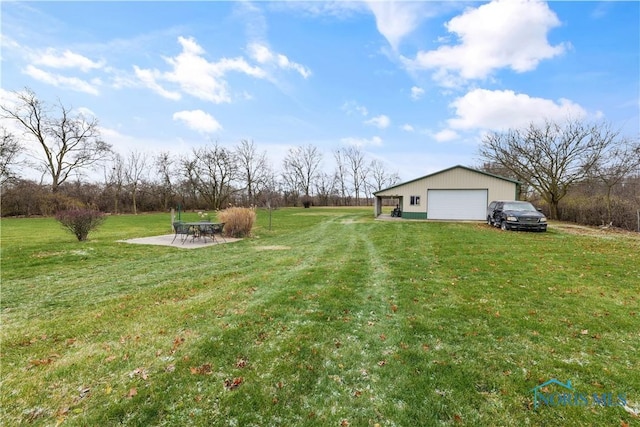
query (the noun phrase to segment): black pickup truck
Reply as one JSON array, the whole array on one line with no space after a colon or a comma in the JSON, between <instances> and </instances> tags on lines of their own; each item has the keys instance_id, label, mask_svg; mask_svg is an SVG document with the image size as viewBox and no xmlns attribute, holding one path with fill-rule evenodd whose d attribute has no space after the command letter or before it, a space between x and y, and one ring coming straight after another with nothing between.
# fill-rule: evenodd
<instances>
[{"instance_id":1,"label":"black pickup truck","mask_svg":"<svg viewBox=\"0 0 640 427\"><path fill-rule=\"evenodd\" d=\"M516 230L547 231L547 218L529 202L521 201L492 201L487 208L487 223L494 226L499 227L503 230Z\"/></svg>"}]
</instances>

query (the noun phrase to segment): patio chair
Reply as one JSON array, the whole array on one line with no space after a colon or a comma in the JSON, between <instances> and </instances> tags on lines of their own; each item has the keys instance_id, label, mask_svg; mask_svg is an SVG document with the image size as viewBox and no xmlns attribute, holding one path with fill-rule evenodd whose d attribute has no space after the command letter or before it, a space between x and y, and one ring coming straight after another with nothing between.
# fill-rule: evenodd
<instances>
[{"instance_id":1,"label":"patio chair","mask_svg":"<svg viewBox=\"0 0 640 427\"><path fill-rule=\"evenodd\" d=\"M226 240L223 235L223 231L225 223L216 223L211 225L211 234L214 241L215 241L215 234L219 234L220 238L226 243Z\"/></svg>"},{"instance_id":2,"label":"patio chair","mask_svg":"<svg viewBox=\"0 0 640 427\"><path fill-rule=\"evenodd\" d=\"M183 244L191 233L191 227L183 223L179 222L174 222L173 225L174 230L175 234L173 239L171 243L173 244L173 243L179 234L181 237L181 241Z\"/></svg>"}]
</instances>

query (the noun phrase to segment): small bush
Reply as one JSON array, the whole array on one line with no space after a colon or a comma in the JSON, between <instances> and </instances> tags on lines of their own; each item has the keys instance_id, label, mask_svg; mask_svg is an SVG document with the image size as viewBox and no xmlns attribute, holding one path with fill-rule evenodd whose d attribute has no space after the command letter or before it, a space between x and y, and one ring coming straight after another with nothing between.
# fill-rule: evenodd
<instances>
[{"instance_id":1,"label":"small bush","mask_svg":"<svg viewBox=\"0 0 640 427\"><path fill-rule=\"evenodd\" d=\"M64 210L56 213L56 220L60 222L62 226L71 232L77 237L78 241L83 241L87 240L89 232L95 229L103 223L106 218L104 213L98 211L86 209L74 209L70 210Z\"/></svg>"},{"instance_id":2,"label":"small bush","mask_svg":"<svg viewBox=\"0 0 640 427\"><path fill-rule=\"evenodd\" d=\"M224 234L231 237L240 238L250 236L253 225L255 223L256 215L255 208L230 207L218 213L218 221L225 223L224 230Z\"/></svg>"}]
</instances>

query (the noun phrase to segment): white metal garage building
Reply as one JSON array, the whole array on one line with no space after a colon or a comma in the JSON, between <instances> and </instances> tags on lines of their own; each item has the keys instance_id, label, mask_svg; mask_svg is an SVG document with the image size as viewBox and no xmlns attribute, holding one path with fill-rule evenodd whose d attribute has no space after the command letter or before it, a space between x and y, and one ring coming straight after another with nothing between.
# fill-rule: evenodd
<instances>
[{"instance_id":1,"label":"white metal garage building","mask_svg":"<svg viewBox=\"0 0 640 427\"><path fill-rule=\"evenodd\" d=\"M382 213L382 199L396 199L402 212L402 218L413 219L458 220L486 220L486 206L493 200L516 200L518 194L520 182L459 165L435 173L387 188L374 193L375 199L374 207L376 217Z\"/></svg>"}]
</instances>

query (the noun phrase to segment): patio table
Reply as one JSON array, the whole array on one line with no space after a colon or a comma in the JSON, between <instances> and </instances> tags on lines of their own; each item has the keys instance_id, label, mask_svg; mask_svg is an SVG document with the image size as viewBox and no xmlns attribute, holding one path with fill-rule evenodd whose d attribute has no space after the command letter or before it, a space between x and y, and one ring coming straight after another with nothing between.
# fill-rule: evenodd
<instances>
[{"instance_id":1,"label":"patio table","mask_svg":"<svg viewBox=\"0 0 640 427\"><path fill-rule=\"evenodd\" d=\"M211 238L214 243L216 240L215 234L219 234L224 241L222 234L225 223L216 223L204 221L199 222L179 222L174 224L176 235L180 234L183 236L182 243L184 243L191 235L192 241L202 238L205 243L207 237Z\"/></svg>"}]
</instances>

